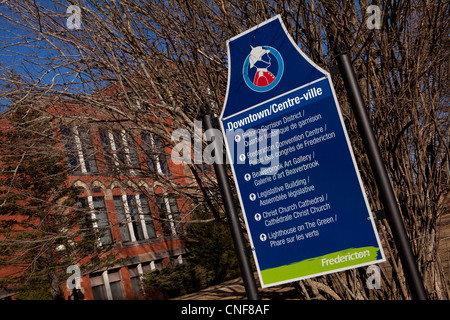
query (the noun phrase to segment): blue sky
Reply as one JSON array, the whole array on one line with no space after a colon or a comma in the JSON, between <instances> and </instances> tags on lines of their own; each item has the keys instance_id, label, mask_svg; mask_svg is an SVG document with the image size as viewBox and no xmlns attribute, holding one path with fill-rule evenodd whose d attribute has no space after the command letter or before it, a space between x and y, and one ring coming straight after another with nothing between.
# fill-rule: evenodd
<instances>
[{"instance_id":1,"label":"blue sky","mask_svg":"<svg viewBox=\"0 0 450 320\"><path fill-rule=\"evenodd\" d=\"M39 41L37 34L31 34L29 29L25 27L13 24L3 17L0 17L0 62L5 65L13 67L16 70L23 72L32 71L33 69L31 62L30 55L34 54L44 58L49 57L49 52L45 50L36 51L36 47L49 47L44 41ZM67 9L49 0L38 0L37 4L46 8L50 8L60 14L64 14ZM9 11L5 4L0 4L0 14L10 17L15 13ZM63 23L65 18L60 18ZM16 15L17 20L21 18ZM28 42L28 44L24 44L24 42ZM4 46L8 46L5 50Z\"/></svg>"},{"instance_id":2,"label":"blue sky","mask_svg":"<svg viewBox=\"0 0 450 320\"><path fill-rule=\"evenodd\" d=\"M5 4L0 4L0 73L3 73L7 68L23 76L27 82L32 83L37 79L42 78L41 84L60 83L67 83L74 79L71 70L62 67L56 68L58 64L54 62L56 51L45 41L41 40L38 34L30 32L30 29L10 22L6 17L12 17L13 13L9 11ZM50 0L37 0L36 3L41 7L52 11L59 15L55 20L61 23L62 26L65 26L67 18L65 17L67 6L60 5ZM2 107L9 104L7 99L0 97L0 112ZM54 77L58 74L65 74L65 76Z\"/></svg>"}]
</instances>

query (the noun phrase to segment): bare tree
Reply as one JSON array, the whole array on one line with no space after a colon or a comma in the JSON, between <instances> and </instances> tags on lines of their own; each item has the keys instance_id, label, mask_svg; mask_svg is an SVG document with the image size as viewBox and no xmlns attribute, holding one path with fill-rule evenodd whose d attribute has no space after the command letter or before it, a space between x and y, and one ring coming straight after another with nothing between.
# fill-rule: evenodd
<instances>
[{"instance_id":1,"label":"bare tree","mask_svg":"<svg viewBox=\"0 0 450 320\"><path fill-rule=\"evenodd\" d=\"M7 25L16 27L7 33L15 42L29 49L23 57L24 78L16 79L9 66L3 64L0 79L2 86L2 98L17 101L31 97L36 100L45 97L62 107L74 104L90 107L72 115L73 119L99 124L108 122L129 129L158 136L170 147L177 143L170 138L173 130L183 128L192 133L202 104L210 103L218 115L222 106L227 82L226 40L276 14L280 14L294 40L320 66L328 70L334 63L333 46L336 41L345 41L350 49L355 69L369 107L371 120L400 205L404 222L430 298L449 299L449 288L437 255L438 239L437 224L446 209L440 205L439 198L449 188L448 131L448 49L449 4L441 1L380 1L380 29L369 29L366 22L372 13L367 13L368 1L245 1L221 0L204 2L194 1L74 1L70 3L80 8L81 28L69 30L66 23L71 14L65 14L69 2L55 0L52 6L42 6L31 0L17 2L5 1L2 19ZM381 290L367 290L365 270L360 269L335 274L299 282L301 297L309 299L403 299L410 298L389 226L384 219L378 219L377 224L389 261L383 265ZM188 164L191 185L185 187L150 170L142 174L154 175L172 191L200 206L206 205L214 219L223 221L216 183L209 175L203 175L198 165ZM335 83L346 124L373 211L381 209L377 189L340 79L336 76ZM14 50L11 41L4 45L4 50Z\"/></svg>"},{"instance_id":2,"label":"bare tree","mask_svg":"<svg viewBox=\"0 0 450 320\"><path fill-rule=\"evenodd\" d=\"M0 139L1 143L0 164L0 268L8 272L3 272L0 281L0 288L19 293L18 299L62 299L61 283L67 277L66 270L68 266L78 264L82 259L97 258L108 249L107 245L100 248L97 244L103 230L93 230L91 220L85 219L91 215L81 208L73 211L79 193L76 188L68 184L68 176L71 170L67 166L60 144L54 134L56 125L46 113L39 112L37 106L46 104L36 103L32 109L27 104L4 112L1 123ZM104 254L105 259L100 263L93 263L90 267L97 267L108 264L113 256Z\"/></svg>"}]
</instances>

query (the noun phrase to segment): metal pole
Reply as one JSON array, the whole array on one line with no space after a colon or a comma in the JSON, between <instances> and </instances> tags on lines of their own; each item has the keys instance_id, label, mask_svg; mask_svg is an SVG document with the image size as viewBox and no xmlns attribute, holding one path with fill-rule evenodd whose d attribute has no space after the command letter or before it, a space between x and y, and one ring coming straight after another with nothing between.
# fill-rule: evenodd
<instances>
[{"instance_id":1,"label":"metal pole","mask_svg":"<svg viewBox=\"0 0 450 320\"><path fill-rule=\"evenodd\" d=\"M218 163L214 162L214 169L218 182L224 205L237 257L247 296L249 300L259 300L259 296L257 286L253 274L249 258L246 252L246 248L237 212L235 206L234 207L235 202L227 176L225 163ZM205 131L209 129L213 129L212 118L209 110L209 106L204 106L203 114L202 118ZM214 150L218 151L219 150L223 152L214 137Z\"/></svg>"},{"instance_id":2,"label":"metal pole","mask_svg":"<svg viewBox=\"0 0 450 320\"><path fill-rule=\"evenodd\" d=\"M413 299L420 300L427 300L427 295L410 244L402 219L391 184L382 160L379 149L368 115L366 108L353 68L346 45L340 41L335 48L335 54L338 64L339 70L342 75L349 99L353 109L358 126L359 131L371 166L389 224L390 224L405 274Z\"/></svg>"}]
</instances>

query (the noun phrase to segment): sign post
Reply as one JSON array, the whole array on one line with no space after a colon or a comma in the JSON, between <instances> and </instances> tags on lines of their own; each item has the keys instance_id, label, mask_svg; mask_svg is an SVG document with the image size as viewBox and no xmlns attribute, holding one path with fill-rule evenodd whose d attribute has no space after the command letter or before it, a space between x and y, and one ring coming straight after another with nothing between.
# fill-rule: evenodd
<instances>
[{"instance_id":1,"label":"sign post","mask_svg":"<svg viewBox=\"0 0 450 320\"><path fill-rule=\"evenodd\" d=\"M422 300L426 300L427 296L409 241L401 216L392 187L381 157L378 145L375 138L357 80L349 57L347 48L344 43L338 43L335 49L336 59L346 87L351 104L353 108L358 125L359 131L362 138L381 198L383 204L385 209L386 215L392 230L394 238L411 292L414 299Z\"/></svg>"},{"instance_id":2,"label":"sign post","mask_svg":"<svg viewBox=\"0 0 450 320\"><path fill-rule=\"evenodd\" d=\"M237 256L238 262L246 291L249 300L259 300L259 296L256 283L253 274L250 261L246 251L246 247L243 236L232 192L228 180L226 172L226 168L224 163L214 163L214 168L224 205L224 207L231 233L233 242ZM214 128L210 113L209 106L203 106L202 119L206 131ZM219 142L214 139L214 150L222 150L222 146L217 145Z\"/></svg>"},{"instance_id":3,"label":"sign post","mask_svg":"<svg viewBox=\"0 0 450 320\"><path fill-rule=\"evenodd\" d=\"M235 181L262 288L266 287L386 261L384 255L358 171L331 80L330 74L313 63L297 46L287 32L279 15L227 41L229 64L228 86L224 107L220 118L228 155Z\"/></svg>"}]
</instances>

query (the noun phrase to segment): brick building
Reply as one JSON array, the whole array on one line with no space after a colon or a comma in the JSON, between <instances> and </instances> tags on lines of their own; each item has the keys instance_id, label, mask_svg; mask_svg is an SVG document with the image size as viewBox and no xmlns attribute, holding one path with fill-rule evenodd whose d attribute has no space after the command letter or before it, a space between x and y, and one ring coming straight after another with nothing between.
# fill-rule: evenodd
<instances>
[{"instance_id":1,"label":"brick building","mask_svg":"<svg viewBox=\"0 0 450 320\"><path fill-rule=\"evenodd\" d=\"M107 253L113 253L118 260L110 268L102 268L88 274L82 274L81 289L85 300L137 299L141 297L141 284L143 273L150 270L160 269L170 265L183 263L187 252L184 240L184 222L189 218L191 207L188 200L172 193L170 186L173 184L181 188L188 185L189 175L184 165L175 165L170 159L170 148L164 144L163 133L156 130L141 132L125 121L105 121L109 115L85 110L79 106L74 106L61 108L56 105L49 111L58 115L57 133L59 148L63 149L68 165L71 169L68 182L79 189L80 193L76 204L76 208L82 208L91 214L91 227L99 230L98 245L112 247ZM72 292L63 285L64 297L70 300ZM0 277L7 276L8 269L0 270ZM162 113L162 118L153 120L169 123ZM86 257L82 263L89 264L90 258ZM73 116L87 113L89 117ZM12 294L4 294L0 299ZM95 114L96 121L91 121Z\"/></svg>"}]
</instances>

